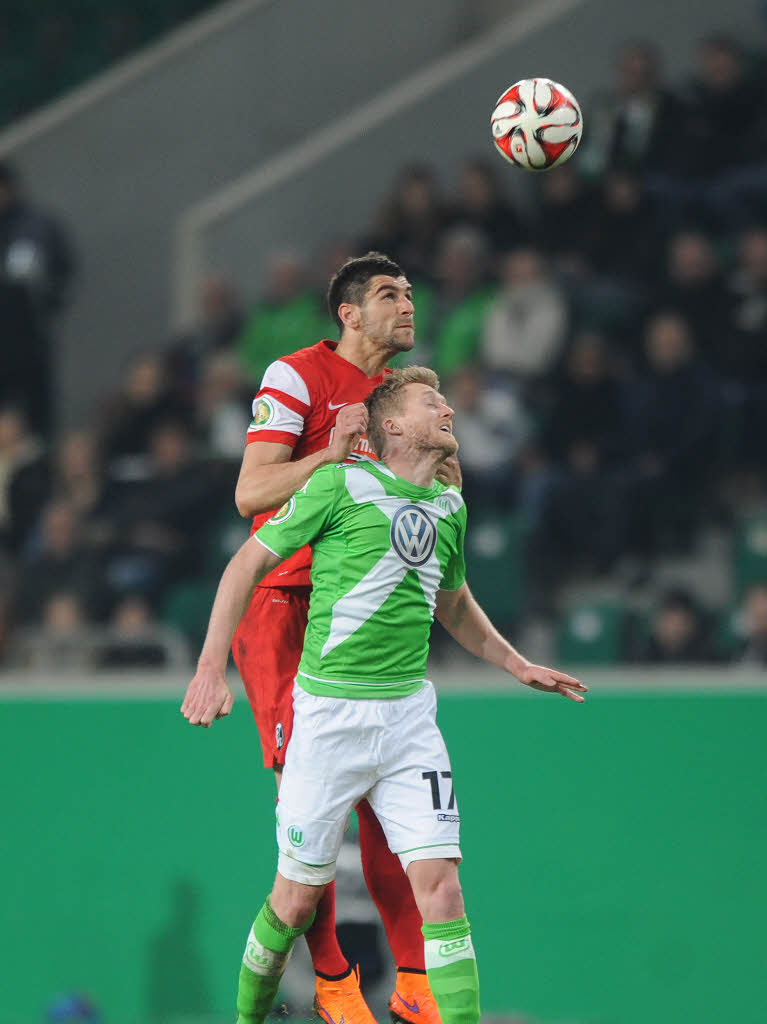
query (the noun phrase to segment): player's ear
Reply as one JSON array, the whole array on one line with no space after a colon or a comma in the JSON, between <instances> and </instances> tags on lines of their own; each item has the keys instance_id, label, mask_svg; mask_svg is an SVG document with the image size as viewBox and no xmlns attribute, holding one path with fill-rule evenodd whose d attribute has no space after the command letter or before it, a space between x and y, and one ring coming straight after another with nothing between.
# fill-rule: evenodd
<instances>
[{"instance_id":1,"label":"player's ear","mask_svg":"<svg viewBox=\"0 0 767 1024\"><path fill-rule=\"evenodd\" d=\"M388 417L383 420L381 425L384 433L390 436L401 436L403 431L400 425L391 417Z\"/></svg>"},{"instance_id":2,"label":"player's ear","mask_svg":"<svg viewBox=\"0 0 767 1024\"><path fill-rule=\"evenodd\" d=\"M352 303L341 303L338 310L339 317L345 329L350 328L356 330L359 328L361 321L361 312L359 306Z\"/></svg>"}]
</instances>

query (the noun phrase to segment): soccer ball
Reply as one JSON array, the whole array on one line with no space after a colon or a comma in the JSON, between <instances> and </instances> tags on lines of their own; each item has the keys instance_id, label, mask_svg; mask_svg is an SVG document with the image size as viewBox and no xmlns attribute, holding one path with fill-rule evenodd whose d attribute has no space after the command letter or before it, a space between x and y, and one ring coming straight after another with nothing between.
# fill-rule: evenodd
<instances>
[{"instance_id":1,"label":"soccer ball","mask_svg":"<svg viewBox=\"0 0 767 1024\"><path fill-rule=\"evenodd\" d=\"M562 164L572 156L580 141L583 127L580 107L574 95L563 86L547 78L524 79L509 87L498 99L491 118L492 137L496 150L508 161L527 170L542 171Z\"/></svg>"}]
</instances>

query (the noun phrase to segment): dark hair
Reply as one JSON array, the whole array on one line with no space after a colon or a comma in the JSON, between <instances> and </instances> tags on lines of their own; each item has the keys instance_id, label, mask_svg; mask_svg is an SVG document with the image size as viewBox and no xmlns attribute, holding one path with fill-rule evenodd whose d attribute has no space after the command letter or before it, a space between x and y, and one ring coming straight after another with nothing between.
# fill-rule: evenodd
<instances>
[{"instance_id":1,"label":"dark hair","mask_svg":"<svg viewBox=\"0 0 767 1024\"><path fill-rule=\"evenodd\" d=\"M385 435L382 429L382 424L386 416L401 409L405 390L408 385L415 383L423 384L437 390L440 384L438 375L432 369L421 366L411 366L394 370L366 397L365 402L369 416L367 440L380 459L384 457Z\"/></svg>"},{"instance_id":2,"label":"dark hair","mask_svg":"<svg viewBox=\"0 0 767 1024\"><path fill-rule=\"evenodd\" d=\"M404 276L404 272L392 259L380 252L371 251L362 256L348 259L333 276L329 285L327 299L329 312L341 331L343 331L343 324L338 314L338 308L343 302L361 305L364 299L368 284L372 277L379 275L386 275L396 278Z\"/></svg>"}]
</instances>

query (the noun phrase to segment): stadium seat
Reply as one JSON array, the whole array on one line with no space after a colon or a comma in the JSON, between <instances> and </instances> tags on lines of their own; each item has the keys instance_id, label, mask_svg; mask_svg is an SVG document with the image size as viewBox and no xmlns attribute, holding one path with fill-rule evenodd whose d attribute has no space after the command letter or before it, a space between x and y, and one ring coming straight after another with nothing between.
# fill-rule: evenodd
<instances>
[{"instance_id":1,"label":"stadium seat","mask_svg":"<svg viewBox=\"0 0 767 1024\"><path fill-rule=\"evenodd\" d=\"M734 562L734 579L736 594L741 597L748 587L756 583L767 583L767 515L762 514L743 520L738 528L735 539Z\"/></svg>"},{"instance_id":2,"label":"stadium seat","mask_svg":"<svg viewBox=\"0 0 767 1024\"><path fill-rule=\"evenodd\" d=\"M626 608L618 602L583 602L571 606L561 615L557 630L557 657L562 664L615 665L623 659L625 630L628 618Z\"/></svg>"},{"instance_id":3,"label":"stadium seat","mask_svg":"<svg viewBox=\"0 0 767 1024\"><path fill-rule=\"evenodd\" d=\"M521 541L522 525L520 517L504 516L481 519L472 517L471 526L467 534L465 547L467 574L467 582L478 601L494 621L501 625L511 623L518 616L523 594L523 555Z\"/></svg>"}]
</instances>

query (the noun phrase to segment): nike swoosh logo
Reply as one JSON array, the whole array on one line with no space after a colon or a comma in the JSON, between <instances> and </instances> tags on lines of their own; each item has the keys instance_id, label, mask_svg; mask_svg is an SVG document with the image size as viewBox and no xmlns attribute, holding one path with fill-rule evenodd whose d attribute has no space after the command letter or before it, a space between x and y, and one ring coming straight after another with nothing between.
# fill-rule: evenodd
<instances>
[{"instance_id":1,"label":"nike swoosh logo","mask_svg":"<svg viewBox=\"0 0 767 1024\"><path fill-rule=\"evenodd\" d=\"M405 1007L409 1010L414 1013L419 1013L419 1006L416 1000L411 1006L395 989L395 994L401 1001Z\"/></svg>"},{"instance_id":2,"label":"nike swoosh logo","mask_svg":"<svg viewBox=\"0 0 767 1024\"><path fill-rule=\"evenodd\" d=\"M335 1022L330 1014L318 1001L317 1004L317 1011L320 1016L324 1017L325 1020L327 1020L328 1024L344 1024L344 1017L343 1014L339 1022Z\"/></svg>"},{"instance_id":3,"label":"nike swoosh logo","mask_svg":"<svg viewBox=\"0 0 767 1024\"><path fill-rule=\"evenodd\" d=\"M338 409L345 406L349 404L348 402L338 403L338 404L330 402L328 404L328 409L333 410ZM341 1024L341 1022L338 1023Z\"/></svg>"}]
</instances>

